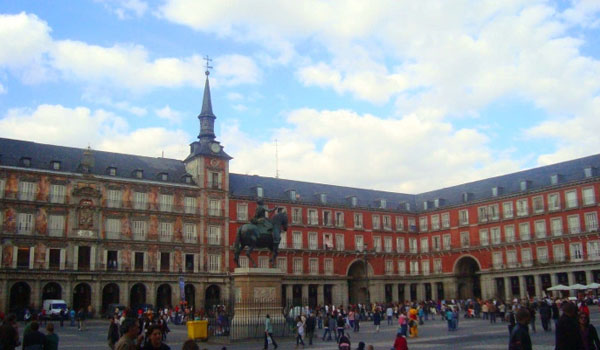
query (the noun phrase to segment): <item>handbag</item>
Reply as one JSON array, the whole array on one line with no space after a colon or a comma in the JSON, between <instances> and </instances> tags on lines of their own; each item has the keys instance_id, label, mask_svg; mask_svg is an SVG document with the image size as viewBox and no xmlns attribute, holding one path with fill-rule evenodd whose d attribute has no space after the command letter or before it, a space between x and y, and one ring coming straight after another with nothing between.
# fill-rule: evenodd
<instances>
[{"instance_id":1,"label":"handbag","mask_svg":"<svg viewBox=\"0 0 600 350\"><path fill-rule=\"evenodd\" d=\"M267 343L269 344L273 344L273 342L271 336L267 336Z\"/></svg>"}]
</instances>

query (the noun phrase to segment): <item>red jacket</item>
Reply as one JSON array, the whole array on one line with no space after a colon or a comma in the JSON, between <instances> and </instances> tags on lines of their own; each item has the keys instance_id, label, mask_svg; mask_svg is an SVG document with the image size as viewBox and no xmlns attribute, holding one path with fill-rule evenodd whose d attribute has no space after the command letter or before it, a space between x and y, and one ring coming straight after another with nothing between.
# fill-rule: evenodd
<instances>
[{"instance_id":1,"label":"red jacket","mask_svg":"<svg viewBox=\"0 0 600 350\"><path fill-rule=\"evenodd\" d=\"M408 350L406 338L402 336L397 336L396 338L393 346L394 350Z\"/></svg>"}]
</instances>

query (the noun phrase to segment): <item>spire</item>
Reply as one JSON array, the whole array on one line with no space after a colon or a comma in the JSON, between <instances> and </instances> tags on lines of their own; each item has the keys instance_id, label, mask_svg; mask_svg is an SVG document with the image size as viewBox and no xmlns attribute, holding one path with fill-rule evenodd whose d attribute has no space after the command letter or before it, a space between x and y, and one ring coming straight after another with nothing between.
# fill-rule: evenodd
<instances>
[{"instance_id":1,"label":"spire","mask_svg":"<svg viewBox=\"0 0 600 350\"><path fill-rule=\"evenodd\" d=\"M214 122L216 118L212 110L212 106L209 81L208 77L210 73L208 69L212 68L208 63L212 60L207 56L205 57L206 63L206 79L204 92L203 101L201 112L198 118L200 122L200 133L198 139L202 142L210 142L214 141L216 137L214 133Z\"/></svg>"},{"instance_id":2,"label":"spire","mask_svg":"<svg viewBox=\"0 0 600 350\"><path fill-rule=\"evenodd\" d=\"M212 105L211 98L209 81L208 77L210 73L208 70L204 73L206 74L206 78L204 92L202 108L201 110L200 117L207 116L211 117L215 117L212 110Z\"/></svg>"}]
</instances>

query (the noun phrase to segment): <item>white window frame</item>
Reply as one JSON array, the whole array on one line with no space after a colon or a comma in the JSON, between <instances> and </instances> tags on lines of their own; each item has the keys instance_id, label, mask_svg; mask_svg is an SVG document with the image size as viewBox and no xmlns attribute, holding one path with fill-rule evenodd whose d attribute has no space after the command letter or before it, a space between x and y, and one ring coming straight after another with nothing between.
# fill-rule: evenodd
<instances>
[{"instance_id":1,"label":"white window frame","mask_svg":"<svg viewBox=\"0 0 600 350\"><path fill-rule=\"evenodd\" d=\"M395 217L396 227L396 231L403 231L404 229L404 217L402 216L397 216Z\"/></svg>"},{"instance_id":2,"label":"white window frame","mask_svg":"<svg viewBox=\"0 0 600 350\"><path fill-rule=\"evenodd\" d=\"M551 233L552 236L557 237L562 235L563 231L563 222L562 217L558 216L560 217L554 217L550 219Z\"/></svg>"},{"instance_id":3,"label":"white window frame","mask_svg":"<svg viewBox=\"0 0 600 350\"><path fill-rule=\"evenodd\" d=\"M363 228L363 217L362 213L355 213L353 214L354 220L354 228L358 228L359 229Z\"/></svg>"},{"instance_id":4,"label":"white window frame","mask_svg":"<svg viewBox=\"0 0 600 350\"><path fill-rule=\"evenodd\" d=\"M542 220L538 220L534 221L534 225L535 237L538 238L545 238L547 235L547 224L545 219L540 219Z\"/></svg>"},{"instance_id":5,"label":"white window frame","mask_svg":"<svg viewBox=\"0 0 600 350\"><path fill-rule=\"evenodd\" d=\"M494 269L499 269L503 268L503 253L500 251L496 252L493 252L492 255L492 265Z\"/></svg>"},{"instance_id":6,"label":"white window frame","mask_svg":"<svg viewBox=\"0 0 600 350\"><path fill-rule=\"evenodd\" d=\"M533 261L531 248L521 248L521 262L523 266L528 267L532 266L533 265Z\"/></svg>"},{"instance_id":7,"label":"white window frame","mask_svg":"<svg viewBox=\"0 0 600 350\"><path fill-rule=\"evenodd\" d=\"M121 239L121 220L117 218L107 218L105 222L106 228L105 226L106 238L109 239Z\"/></svg>"},{"instance_id":8,"label":"white window frame","mask_svg":"<svg viewBox=\"0 0 600 350\"><path fill-rule=\"evenodd\" d=\"M318 258L309 258L309 274L312 275L318 275L319 273L319 269Z\"/></svg>"},{"instance_id":9,"label":"white window frame","mask_svg":"<svg viewBox=\"0 0 600 350\"><path fill-rule=\"evenodd\" d=\"M18 213L17 216L17 234L26 235L30 235L34 232L33 231L35 224L34 218L34 214L30 213Z\"/></svg>"},{"instance_id":10,"label":"white window frame","mask_svg":"<svg viewBox=\"0 0 600 350\"><path fill-rule=\"evenodd\" d=\"M184 223L183 226L184 242L187 243L197 243L197 231L196 224L192 223Z\"/></svg>"},{"instance_id":11,"label":"white window frame","mask_svg":"<svg viewBox=\"0 0 600 350\"><path fill-rule=\"evenodd\" d=\"M512 243L516 241L515 226L513 225L505 225L504 228L505 237L505 241L508 243Z\"/></svg>"},{"instance_id":12,"label":"white window frame","mask_svg":"<svg viewBox=\"0 0 600 350\"><path fill-rule=\"evenodd\" d=\"M556 244L554 245L553 246L553 258L554 262L564 262L566 259L565 252L565 248L564 244Z\"/></svg>"},{"instance_id":13,"label":"white window frame","mask_svg":"<svg viewBox=\"0 0 600 350\"><path fill-rule=\"evenodd\" d=\"M300 231L293 231L292 234L292 239L293 249L303 249L303 245L302 232Z\"/></svg>"},{"instance_id":14,"label":"white window frame","mask_svg":"<svg viewBox=\"0 0 600 350\"><path fill-rule=\"evenodd\" d=\"M449 234L444 234L442 237L442 241L443 249L446 250L450 250L451 248L451 235Z\"/></svg>"},{"instance_id":15,"label":"white window frame","mask_svg":"<svg viewBox=\"0 0 600 350\"><path fill-rule=\"evenodd\" d=\"M50 187L49 198L49 202L52 203L62 204L65 203L66 194L66 187L65 185L55 184L51 184Z\"/></svg>"},{"instance_id":16,"label":"white window frame","mask_svg":"<svg viewBox=\"0 0 600 350\"><path fill-rule=\"evenodd\" d=\"M238 202L236 206L237 218L238 221L248 221L248 203L244 202Z\"/></svg>"},{"instance_id":17,"label":"white window frame","mask_svg":"<svg viewBox=\"0 0 600 350\"><path fill-rule=\"evenodd\" d=\"M345 226L344 221L344 212L335 212L335 226L339 228L343 228Z\"/></svg>"},{"instance_id":18,"label":"white window frame","mask_svg":"<svg viewBox=\"0 0 600 350\"><path fill-rule=\"evenodd\" d=\"M517 267L518 262L517 257L517 251L513 249L514 250L507 250L506 253L506 263L509 268L513 268Z\"/></svg>"},{"instance_id":19,"label":"white window frame","mask_svg":"<svg viewBox=\"0 0 600 350\"><path fill-rule=\"evenodd\" d=\"M303 258L299 257L294 257L293 260L293 273L297 275L303 274Z\"/></svg>"},{"instance_id":20,"label":"white window frame","mask_svg":"<svg viewBox=\"0 0 600 350\"><path fill-rule=\"evenodd\" d=\"M333 226L333 222L332 211L328 210L324 210L322 211L323 221L323 226L331 227Z\"/></svg>"},{"instance_id":21,"label":"white window frame","mask_svg":"<svg viewBox=\"0 0 600 350\"><path fill-rule=\"evenodd\" d=\"M480 229L479 232L480 245L483 246L487 246L490 244L489 237L489 233L488 229Z\"/></svg>"},{"instance_id":22,"label":"white window frame","mask_svg":"<svg viewBox=\"0 0 600 350\"><path fill-rule=\"evenodd\" d=\"M385 260L385 275L393 275L394 273L394 264L393 260Z\"/></svg>"},{"instance_id":23,"label":"white window frame","mask_svg":"<svg viewBox=\"0 0 600 350\"><path fill-rule=\"evenodd\" d=\"M519 237L521 241L530 240L531 238L531 230L530 223L528 222L523 222L519 224Z\"/></svg>"},{"instance_id":24,"label":"white window frame","mask_svg":"<svg viewBox=\"0 0 600 350\"><path fill-rule=\"evenodd\" d=\"M521 198L523 199L519 199L516 201L517 211L517 217L524 217L529 215L529 211L528 200L527 198Z\"/></svg>"},{"instance_id":25,"label":"white window frame","mask_svg":"<svg viewBox=\"0 0 600 350\"><path fill-rule=\"evenodd\" d=\"M461 246L462 248L466 248L470 246L470 239L469 232L467 231L462 231L464 232L460 232Z\"/></svg>"},{"instance_id":26,"label":"white window frame","mask_svg":"<svg viewBox=\"0 0 600 350\"><path fill-rule=\"evenodd\" d=\"M548 247L546 246L540 246L536 248L536 253L537 261L544 264L549 262L548 257L549 259L548 252Z\"/></svg>"},{"instance_id":27,"label":"white window frame","mask_svg":"<svg viewBox=\"0 0 600 350\"><path fill-rule=\"evenodd\" d=\"M360 251L360 252L364 251L364 237L361 235L355 235L354 237L355 249L356 251Z\"/></svg>"},{"instance_id":28,"label":"white window frame","mask_svg":"<svg viewBox=\"0 0 600 350\"><path fill-rule=\"evenodd\" d=\"M565 202L566 209L578 208L578 196L577 191L578 190L574 189L573 190L569 190L565 191Z\"/></svg>"},{"instance_id":29,"label":"white window frame","mask_svg":"<svg viewBox=\"0 0 600 350\"><path fill-rule=\"evenodd\" d=\"M600 260L600 241L596 240L592 241L588 241L587 244L587 259L590 260Z\"/></svg>"},{"instance_id":30,"label":"white window frame","mask_svg":"<svg viewBox=\"0 0 600 350\"><path fill-rule=\"evenodd\" d=\"M222 236L221 227L216 225L208 225L207 228L207 243L210 245L221 245L222 240Z\"/></svg>"},{"instance_id":31,"label":"white window frame","mask_svg":"<svg viewBox=\"0 0 600 350\"><path fill-rule=\"evenodd\" d=\"M586 232L593 232L598 230L598 222L597 213L595 212L586 212L588 213L584 213L584 217Z\"/></svg>"},{"instance_id":32,"label":"white window frame","mask_svg":"<svg viewBox=\"0 0 600 350\"><path fill-rule=\"evenodd\" d=\"M159 222L159 228L158 232L159 236L159 241L164 242L171 242L173 238L173 223L171 222Z\"/></svg>"},{"instance_id":33,"label":"white window frame","mask_svg":"<svg viewBox=\"0 0 600 350\"><path fill-rule=\"evenodd\" d=\"M423 216L419 217L419 228L420 232L427 232L428 230L428 220L427 216Z\"/></svg>"},{"instance_id":34,"label":"white window frame","mask_svg":"<svg viewBox=\"0 0 600 350\"><path fill-rule=\"evenodd\" d=\"M573 214L575 215L570 215L567 217L568 227L569 234L577 234L581 233L581 225L580 221L579 214Z\"/></svg>"},{"instance_id":35,"label":"white window frame","mask_svg":"<svg viewBox=\"0 0 600 350\"><path fill-rule=\"evenodd\" d=\"M583 261L583 244L580 242L575 242L570 244L570 261L576 262L580 262Z\"/></svg>"},{"instance_id":36,"label":"white window frame","mask_svg":"<svg viewBox=\"0 0 600 350\"><path fill-rule=\"evenodd\" d=\"M584 187L582 190L582 197L583 205L586 206L592 205L596 204L595 193L594 187L592 186L588 186L590 187Z\"/></svg>"},{"instance_id":37,"label":"white window frame","mask_svg":"<svg viewBox=\"0 0 600 350\"><path fill-rule=\"evenodd\" d=\"M441 224L443 229L445 229L450 228L450 214L448 213L442 213L441 216Z\"/></svg>"},{"instance_id":38,"label":"white window frame","mask_svg":"<svg viewBox=\"0 0 600 350\"><path fill-rule=\"evenodd\" d=\"M187 214L195 214L196 212L197 205L197 201L195 197L188 196L184 196L184 213Z\"/></svg>"},{"instance_id":39,"label":"white window frame","mask_svg":"<svg viewBox=\"0 0 600 350\"><path fill-rule=\"evenodd\" d=\"M296 224L296 225L300 224L300 226L303 222L302 217L302 208L298 207L294 207L293 209L292 207L292 224Z\"/></svg>"},{"instance_id":40,"label":"white window frame","mask_svg":"<svg viewBox=\"0 0 600 350\"><path fill-rule=\"evenodd\" d=\"M37 189L37 184L36 182L26 181L20 181L19 183L18 194L18 198L19 200L28 201L33 201L35 198L36 193Z\"/></svg>"},{"instance_id":41,"label":"white window frame","mask_svg":"<svg viewBox=\"0 0 600 350\"><path fill-rule=\"evenodd\" d=\"M343 251L345 250L345 246L344 235L342 234L336 234L335 237L335 246L337 251Z\"/></svg>"},{"instance_id":42,"label":"white window frame","mask_svg":"<svg viewBox=\"0 0 600 350\"><path fill-rule=\"evenodd\" d=\"M440 218L438 214L434 214L436 215L431 215L431 229L434 230L439 230L440 228Z\"/></svg>"},{"instance_id":43,"label":"white window frame","mask_svg":"<svg viewBox=\"0 0 600 350\"><path fill-rule=\"evenodd\" d=\"M502 204L503 214L503 218L505 219L509 219L514 217L514 206L512 201L508 201L510 202L503 202Z\"/></svg>"},{"instance_id":44,"label":"white window frame","mask_svg":"<svg viewBox=\"0 0 600 350\"><path fill-rule=\"evenodd\" d=\"M418 252L418 243L416 238L411 238L413 237L409 238L409 252L413 254L419 253Z\"/></svg>"},{"instance_id":45,"label":"white window frame","mask_svg":"<svg viewBox=\"0 0 600 350\"><path fill-rule=\"evenodd\" d=\"M382 246L381 237L379 236L374 236L373 239L373 243L375 252L380 253L382 250Z\"/></svg>"},{"instance_id":46,"label":"white window frame","mask_svg":"<svg viewBox=\"0 0 600 350\"><path fill-rule=\"evenodd\" d=\"M318 233L316 232L308 232L308 249L311 250L317 250L318 248Z\"/></svg>"},{"instance_id":47,"label":"white window frame","mask_svg":"<svg viewBox=\"0 0 600 350\"><path fill-rule=\"evenodd\" d=\"M132 220L132 231L134 240L140 241L144 241L146 240L147 228L147 222L143 220Z\"/></svg>"},{"instance_id":48,"label":"white window frame","mask_svg":"<svg viewBox=\"0 0 600 350\"><path fill-rule=\"evenodd\" d=\"M382 217L382 221L383 229L386 231L391 231L392 229L391 216L387 215L383 215Z\"/></svg>"},{"instance_id":49,"label":"white window frame","mask_svg":"<svg viewBox=\"0 0 600 350\"><path fill-rule=\"evenodd\" d=\"M490 237L493 245L494 244L500 244L502 243L501 232L500 227L493 227L491 228L490 229Z\"/></svg>"},{"instance_id":50,"label":"white window frame","mask_svg":"<svg viewBox=\"0 0 600 350\"><path fill-rule=\"evenodd\" d=\"M406 274L406 261L402 260L399 260L398 263L398 274L401 276L405 276Z\"/></svg>"},{"instance_id":51,"label":"white window frame","mask_svg":"<svg viewBox=\"0 0 600 350\"><path fill-rule=\"evenodd\" d=\"M466 209L461 209L463 210L459 210L459 225L464 226L469 224L469 219L468 210Z\"/></svg>"},{"instance_id":52,"label":"white window frame","mask_svg":"<svg viewBox=\"0 0 600 350\"><path fill-rule=\"evenodd\" d=\"M133 205L134 209L139 210L146 210L148 207L148 196L147 192L134 192L134 200Z\"/></svg>"},{"instance_id":53,"label":"white window frame","mask_svg":"<svg viewBox=\"0 0 600 350\"><path fill-rule=\"evenodd\" d=\"M48 233L50 237L60 237L64 236L65 222L65 216L61 215L50 214L48 217ZM0 219L2 218L2 214L0 212Z\"/></svg>"},{"instance_id":54,"label":"white window frame","mask_svg":"<svg viewBox=\"0 0 600 350\"><path fill-rule=\"evenodd\" d=\"M429 239L426 237L422 237L420 241L421 254L422 253L428 253L429 251Z\"/></svg>"},{"instance_id":55,"label":"white window frame","mask_svg":"<svg viewBox=\"0 0 600 350\"><path fill-rule=\"evenodd\" d=\"M549 211L556 211L561 209L560 193L550 193L547 200L548 202L548 207Z\"/></svg>"},{"instance_id":56,"label":"white window frame","mask_svg":"<svg viewBox=\"0 0 600 350\"><path fill-rule=\"evenodd\" d=\"M327 259L324 259L324 269L325 275L329 275L329 276L333 275L334 270L333 265L333 259L329 258L325 258Z\"/></svg>"},{"instance_id":57,"label":"white window frame","mask_svg":"<svg viewBox=\"0 0 600 350\"><path fill-rule=\"evenodd\" d=\"M221 271L221 254L208 254L208 271L210 272L217 273Z\"/></svg>"},{"instance_id":58,"label":"white window frame","mask_svg":"<svg viewBox=\"0 0 600 350\"><path fill-rule=\"evenodd\" d=\"M372 221L372 226L373 230L380 230L381 228L381 220L380 215L374 214L371 215Z\"/></svg>"},{"instance_id":59,"label":"white window frame","mask_svg":"<svg viewBox=\"0 0 600 350\"><path fill-rule=\"evenodd\" d=\"M436 274L441 274L443 271L442 263L442 259L434 259L433 262L433 273Z\"/></svg>"},{"instance_id":60,"label":"white window frame","mask_svg":"<svg viewBox=\"0 0 600 350\"><path fill-rule=\"evenodd\" d=\"M108 189L107 191L107 195L106 206L109 208L121 208L122 204L122 191L119 189Z\"/></svg>"},{"instance_id":61,"label":"white window frame","mask_svg":"<svg viewBox=\"0 0 600 350\"><path fill-rule=\"evenodd\" d=\"M384 250L386 253L390 253L393 251L392 242L392 237L387 236L385 237L384 238Z\"/></svg>"},{"instance_id":62,"label":"white window frame","mask_svg":"<svg viewBox=\"0 0 600 350\"><path fill-rule=\"evenodd\" d=\"M545 209L544 201L544 197L540 195L541 196L535 196L532 198L532 202L533 210L534 214L537 214L544 213Z\"/></svg>"},{"instance_id":63,"label":"white window frame","mask_svg":"<svg viewBox=\"0 0 600 350\"><path fill-rule=\"evenodd\" d=\"M426 259L421 261L421 272L423 276L428 276L430 273L430 263L429 259Z\"/></svg>"},{"instance_id":64,"label":"white window frame","mask_svg":"<svg viewBox=\"0 0 600 350\"><path fill-rule=\"evenodd\" d=\"M405 238L403 237L396 237L396 249L397 253L404 253L405 251Z\"/></svg>"},{"instance_id":65,"label":"white window frame","mask_svg":"<svg viewBox=\"0 0 600 350\"><path fill-rule=\"evenodd\" d=\"M317 226L319 223L318 213L317 209L308 209L307 215L308 219L307 225Z\"/></svg>"}]
</instances>

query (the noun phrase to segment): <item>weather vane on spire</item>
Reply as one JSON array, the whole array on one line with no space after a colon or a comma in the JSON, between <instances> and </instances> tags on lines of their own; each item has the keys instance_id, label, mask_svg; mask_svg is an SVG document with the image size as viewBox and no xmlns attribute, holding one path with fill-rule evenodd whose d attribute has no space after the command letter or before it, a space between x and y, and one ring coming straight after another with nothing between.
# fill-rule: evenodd
<instances>
[{"instance_id":1,"label":"weather vane on spire","mask_svg":"<svg viewBox=\"0 0 600 350\"><path fill-rule=\"evenodd\" d=\"M214 67L210 66L210 61L211 63L212 59L211 60L207 54L204 58L206 61L206 67L205 65L206 70L205 73L207 77L210 74L209 69L211 69Z\"/></svg>"}]
</instances>

